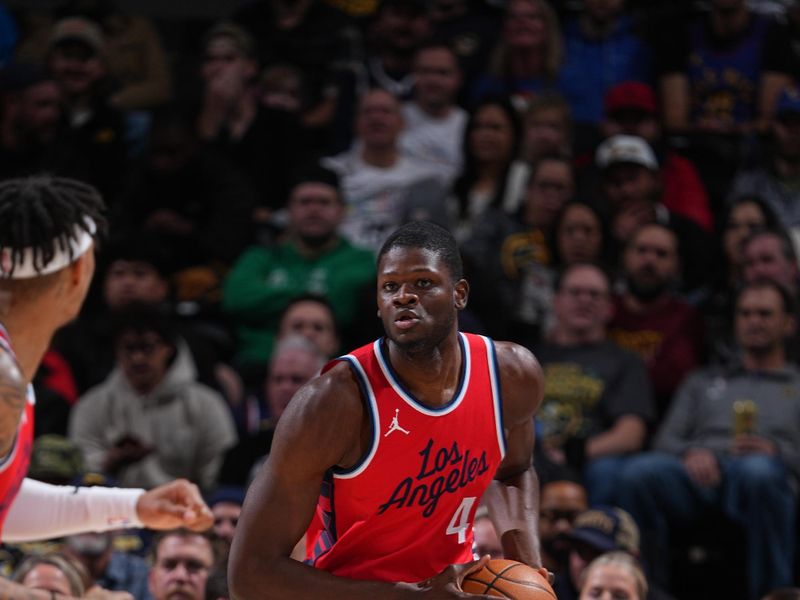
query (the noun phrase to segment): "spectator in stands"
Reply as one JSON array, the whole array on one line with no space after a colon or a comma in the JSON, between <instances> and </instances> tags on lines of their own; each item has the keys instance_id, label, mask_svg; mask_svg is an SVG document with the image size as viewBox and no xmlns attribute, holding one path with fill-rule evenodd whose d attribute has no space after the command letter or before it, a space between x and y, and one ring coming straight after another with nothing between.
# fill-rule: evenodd
<instances>
[{"instance_id":1,"label":"spectator in stands","mask_svg":"<svg viewBox=\"0 0 800 600\"><path fill-rule=\"evenodd\" d=\"M639 530L631 515L619 508L605 505L599 505L584 511L575 516L569 535L568 571L556 579L554 587L559 600L577 600L582 581L587 567L592 561L607 552L622 552L632 557L638 557L639 553L640 537Z\"/></svg>"},{"instance_id":2,"label":"spectator in stands","mask_svg":"<svg viewBox=\"0 0 800 600\"><path fill-rule=\"evenodd\" d=\"M113 238L104 244L100 255L99 278L101 298L92 311L87 311L76 321L61 329L54 340L53 346L64 358L74 376L78 391L82 393L103 381L114 368L114 353L111 322L115 313L134 303L143 303L157 308L167 314L175 314L171 282L171 258L160 238L150 233L139 233ZM176 323L177 333L189 346L193 360L197 367L199 381L223 392L231 403L240 398L235 373L228 364L233 352L232 336L222 327L197 318L185 318Z\"/></svg>"},{"instance_id":3,"label":"spectator in stands","mask_svg":"<svg viewBox=\"0 0 800 600\"><path fill-rule=\"evenodd\" d=\"M543 156L530 167L530 176L526 184L523 202L513 219L501 206L489 205L472 224L470 235L462 245L467 276L475 285L472 306L492 330L495 337L507 337L528 343L539 338L547 323L551 312L553 271L550 250L554 220L561 208L571 196L574 186L574 178L570 161L562 156ZM495 314L498 300L503 303L502 315ZM503 334L503 325L500 316L509 324L509 331Z\"/></svg>"},{"instance_id":4,"label":"spectator in stands","mask_svg":"<svg viewBox=\"0 0 800 600\"><path fill-rule=\"evenodd\" d=\"M559 88L569 102L574 120L584 126L596 126L603 118L603 97L613 85L626 81L652 82L652 49L638 31L633 19L625 10L625 0L588 0L583 3L577 14L564 23L564 59L559 75Z\"/></svg>"},{"instance_id":5,"label":"spectator in stands","mask_svg":"<svg viewBox=\"0 0 800 600\"><path fill-rule=\"evenodd\" d=\"M374 19L369 28L368 37L369 50L366 59L367 87L384 89L400 100L410 99L414 84L413 63L416 51L430 35L431 24L425 0L382 0Z\"/></svg>"},{"instance_id":6,"label":"spectator in stands","mask_svg":"<svg viewBox=\"0 0 800 600\"><path fill-rule=\"evenodd\" d=\"M800 289L800 267L791 242L785 233L777 229L753 232L742 244L743 276L745 282L750 283L760 279L767 279L773 281L781 286L789 293L796 298Z\"/></svg>"},{"instance_id":7,"label":"spectator in stands","mask_svg":"<svg viewBox=\"0 0 800 600\"><path fill-rule=\"evenodd\" d=\"M796 313L789 295L775 283L762 281L746 285L737 295L734 331L742 351L740 364L724 368L704 369L692 374L680 388L654 442L654 452L635 457L622 468L619 504L631 512L648 540L653 542L647 562L653 568L666 566L661 558L668 542L668 528L697 520L710 509L721 511L745 528L750 599L756 599L768 590L791 584L795 535L794 524L796 499L792 490L800 471L800 426L800 373L785 358L784 339L794 333Z\"/></svg>"},{"instance_id":8,"label":"spectator in stands","mask_svg":"<svg viewBox=\"0 0 800 600\"><path fill-rule=\"evenodd\" d=\"M84 575L80 566L67 556L58 552L37 556L31 556L24 560L15 572L12 580L32 589L48 591L52 597L62 596L78 598L83 596L86 591L83 580Z\"/></svg>"},{"instance_id":9,"label":"spectator in stands","mask_svg":"<svg viewBox=\"0 0 800 600\"><path fill-rule=\"evenodd\" d=\"M178 272L196 267L204 268L213 280L220 265L229 265L250 241L252 235L251 220L256 200L253 189L246 179L234 166L199 143L192 123L185 110L176 106L157 111L154 115L150 142L146 155L134 168L118 211L112 214L112 229L117 233L138 233L144 230L158 235L173 257L173 271ZM214 304L214 297L204 298L182 291L179 277L176 298Z\"/></svg>"},{"instance_id":10,"label":"spectator in stands","mask_svg":"<svg viewBox=\"0 0 800 600\"><path fill-rule=\"evenodd\" d=\"M609 339L621 346L636 353L645 361L653 388L659 415L663 414L674 392L686 374L702 362L703 340L702 324L698 311L679 297L674 291L679 272L679 240L673 231L661 225L651 223L636 230L626 246L622 259L622 271L626 290L616 298L614 316L609 326Z\"/></svg>"},{"instance_id":11,"label":"spectator in stands","mask_svg":"<svg viewBox=\"0 0 800 600\"><path fill-rule=\"evenodd\" d=\"M776 218L761 197L746 195L738 198L729 205L722 226L719 270L712 274L712 284L709 293L700 306L702 312L707 334L706 338L709 345L709 358L711 362L723 364L730 362L734 358L735 348L731 327L733 312L733 291L742 283L744 276L744 265L743 246L745 241L758 232L766 230L774 230L777 226Z\"/></svg>"},{"instance_id":12,"label":"spectator in stands","mask_svg":"<svg viewBox=\"0 0 800 600\"><path fill-rule=\"evenodd\" d=\"M533 97L530 101L524 117L524 127L522 157L529 163L533 163L543 156L550 155L559 155L568 156L572 154L572 120L570 108L565 99L556 93L544 92Z\"/></svg>"},{"instance_id":13,"label":"spectator in stands","mask_svg":"<svg viewBox=\"0 0 800 600\"><path fill-rule=\"evenodd\" d=\"M655 420L655 407L645 365L639 357L607 340L606 327L611 318L613 308L610 283L607 276L601 269L589 264L576 264L563 270L557 285L553 308L554 320L547 342L537 346L535 352L545 374L546 383L543 402L536 419L542 446L551 461L571 468L584 476L591 504L613 504L617 483L617 475L627 456L643 448L648 428Z\"/></svg>"},{"instance_id":14,"label":"spectator in stands","mask_svg":"<svg viewBox=\"0 0 800 600\"><path fill-rule=\"evenodd\" d=\"M116 317L114 341L116 368L106 380L83 396L70 415L69 436L83 451L88 469L104 472L116 478L122 486L151 488L177 477L185 477L204 489L211 489L215 486L225 452L236 443L236 429L222 396L196 381L196 370L186 345L177 340L168 319L151 307L131 306Z\"/></svg>"},{"instance_id":15,"label":"spectator in stands","mask_svg":"<svg viewBox=\"0 0 800 600\"><path fill-rule=\"evenodd\" d=\"M507 99L499 97L485 99L471 110L463 140L463 169L453 186L450 211L456 215L456 238L463 242L470 236L473 226L481 220L488 209L494 209L509 215L514 214L520 207L530 172L528 165L518 159L521 145L521 124L515 109Z\"/></svg>"},{"instance_id":16,"label":"spectator in stands","mask_svg":"<svg viewBox=\"0 0 800 600\"><path fill-rule=\"evenodd\" d=\"M539 516L539 536L542 548L542 556L543 566L555 574L563 576L566 572L571 544L569 535L576 517L588 509L588 502L585 488L577 481L558 478L542 484L540 493Z\"/></svg>"},{"instance_id":17,"label":"spectator in stands","mask_svg":"<svg viewBox=\"0 0 800 600\"><path fill-rule=\"evenodd\" d=\"M286 240L272 247L254 246L247 250L234 265L225 281L222 306L238 334L238 362L245 372L245 379L251 383L262 380L264 369L270 357L282 314L292 299L305 293L318 294L330 299L340 331L347 331L357 319L357 311L362 295L374 284L375 268L372 253L355 247L340 235L339 231L345 210L336 173L321 167L309 167L298 175L288 203L288 230Z\"/></svg>"},{"instance_id":18,"label":"spectator in stands","mask_svg":"<svg viewBox=\"0 0 800 600\"><path fill-rule=\"evenodd\" d=\"M111 105L105 38L99 26L87 19L79 17L69 17L55 23L50 37L46 59L47 68L59 87L62 105L62 116L65 123L65 134L76 151L84 156L91 168L90 182L98 187L108 204L112 204L119 191L127 155L125 143L125 128L122 113Z\"/></svg>"},{"instance_id":19,"label":"spectator in stands","mask_svg":"<svg viewBox=\"0 0 800 600\"><path fill-rule=\"evenodd\" d=\"M256 192L259 207L271 211L283 207L288 194L292 169L306 157L297 117L288 111L267 108L261 105L255 92L258 65L254 40L241 26L223 21L214 26L206 35L201 73L204 87L201 107L197 125L198 137L210 148L227 158L243 172ZM268 215L259 215L265 221Z\"/></svg>"},{"instance_id":20,"label":"spectator in stands","mask_svg":"<svg viewBox=\"0 0 800 600\"><path fill-rule=\"evenodd\" d=\"M263 384L263 392L260 396L252 396L247 399L247 413L245 419L240 418L240 443L228 453L223 469L223 476L226 483L241 485L249 484L249 478L255 468L270 450L275 427L290 401L298 390L321 370L328 358L306 338L296 335L291 335L279 341L269 363L267 376Z\"/></svg>"},{"instance_id":21,"label":"spectator in stands","mask_svg":"<svg viewBox=\"0 0 800 600\"><path fill-rule=\"evenodd\" d=\"M162 533L155 538L152 545L152 567L148 580L148 584L154 600L169 600L179 597L185 600L204 600L206 583L210 571L215 563L214 549L210 539L204 534L179 529Z\"/></svg>"},{"instance_id":22,"label":"spectator in stands","mask_svg":"<svg viewBox=\"0 0 800 600\"><path fill-rule=\"evenodd\" d=\"M695 131L733 134L751 131L759 121L770 118L772 104L780 89L786 82L786 74L770 70L776 67L763 63L765 36L768 29L768 19L750 11L745 0L711 0L710 11L691 22L682 34L676 32L674 27L663 27L663 42L657 59L659 82L665 127L669 131Z\"/></svg>"},{"instance_id":23,"label":"spectator in stands","mask_svg":"<svg viewBox=\"0 0 800 600\"><path fill-rule=\"evenodd\" d=\"M262 66L287 65L302 73L308 97L307 106L300 116L300 122L310 135L313 156L325 153L333 142L331 133L333 120L339 108L352 113L352 104L346 104L350 99L342 97L344 92L352 92L355 86L354 77L355 65L361 62L361 36L350 20L321 0L301 0L290 2L279 0L256 0L242 5L233 16L234 21L249 32L258 43L257 56Z\"/></svg>"},{"instance_id":24,"label":"spectator in stands","mask_svg":"<svg viewBox=\"0 0 800 600\"><path fill-rule=\"evenodd\" d=\"M479 102L488 95L510 96L519 110L524 111L532 96L555 87L562 54L561 32L556 14L549 2L542 0L511 0L507 5L503 26L503 32L495 48L486 74L475 82L471 95L473 102Z\"/></svg>"},{"instance_id":25,"label":"spectator in stands","mask_svg":"<svg viewBox=\"0 0 800 600\"><path fill-rule=\"evenodd\" d=\"M208 505L211 510L214 517L213 533L216 538L223 540L229 547L232 541L241 511L245 495L245 491L243 488L234 486L226 486L217 489L209 498Z\"/></svg>"},{"instance_id":26,"label":"spectator in stands","mask_svg":"<svg viewBox=\"0 0 800 600\"><path fill-rule=\"evenodd\" d=\"M786 228L800 228L800 193L796 184L800 178L800 88L793 87L782 90L779 98L774 119L771 124L771 146L762 164L738 174L731 185L730 197L734 198L744 195L758 195L764 199L770 208L777 216L780 224Z\"/></svg>"},{"instance_id":27,"label":"spectator in stands","mask_svg":"<svg viewBox=\"0 0 800 600\"><path fill-rule=\"evenodd\" d=\"M11 62L0 71L0 98L2 105L0 112L0 177L5 178L45 171L86 180L92 172L87 159L76 152L61 130L61 93L57 83L42 69L36 66Z\"/></svg>"},{"instance_id":28,"label":"spectator in stands","mask_svg":"<svg viewBox=\"0 0 800 600\"><path fill-rule=\"evenodd\" d=\"M581 578L580 587L581 591L580 600L588 600L610 596L616 598L624 598L628 600L645 600L648 596L648 585L644 574L637 560L632 556L624 552L610 552L602 555L591 562L586 568Z\"/></svg>"},{"instance_id":29,"label":"spectator in stands","mask_svg":"<svg viewBox=\"0 0 800 600\"><path fill-rule=\"evenodd\" d=\"M595 206L581 201L570 201L562 207L554 222L551 249L554 265L561 268L577 263L592 263L608 267L611 263L609 236L608 229L601 214Z\"/></svg>"},{"instance_id":30,"label":"spectator in stands","mask_svg":"<svg viewBox=\"0 0 800 600\"><path fill-rule=\"evenodd\" d=\"M800 600L800 588L784 588L772 591L760 600Z\"/></svg>"},{"instance_id":31,"label":"spectator in stands","mask_svg":"<svg viewBox=\"0 0 800 600\"><path fill-rule=\"evenodd\" d=\"M278 329L278 341L293 335L299 335L310 341L325 357L332 358L338 354L340 347L339 337L332 303L323 296L311 294L305 294L292 299L289 303L280 319Z\"/></svg>"},{"instance_id":32,"label":"spectator in stands","mask_svg":"<svg viewBox=\"0 0 800 600\"><path fill-rule=\"evenodd\" d=\"M468 114L455 103L462 81L458 60L453 50L443 44L431 43L420 48L415 55L413 71L415 80L412 99L403 105L403 116L405 127L400 139L400 147L408 155L437 166L444 184L448 187L461 169L463 156L460 151Z\"/></svg>"},{"instance_id":33,"label":"spectator in stands","mask_svg":"<svg viewBox=\"0 0 800 600\"><path fill-rule=\"evenodd\" d=\"M681 242L682 287L686 292L698 289L707 283L712 253L709 237L695 222L667 209L659 200L662 196L662 182L660 166L652 149L641 137L618 135L606 140L597 148L596 163L601 172L601 188L604 200L608 203L611 233L619 248L624 247L638 228L649 223L660 223L668 226L675 231Z\"/></svg>"},{"instance_id":34,"label":"spectator in stands","mask_svg":"<svg viewBox=\"0 0 800 600\"><path fill-rule=\"evenodd\" d=\"M662 187L660 200L669 210L693 221L710 233L713 229L713 217L705 187L695 167L690 161L668 147L664 142L655 92L648 84L637 82L622 82L610 88L604 99L604 115L600 125L600 133L604 139L619 135L638 136L647 142L653 150L659 163ZM596 181L586 182L594 186Z\"/></svg>"},{"instance_id":35,"label":"spectator in stands","mask_svg":"<svg viewBox=\"0 0 800 600\"><path fill-rule=\"evenodd\" d=\"M374 89L361 98L356 115L356 141L351 149L341 154L323 159L322 164L337 173L341 179L343 197L347 210L342 226L342 233L354 244L377 251L386 237L401 224L413 219L430 219L441 223L447 221L444 203L445 190L439 180L439 173L436 166L403 155L398 141L404 127L400 103L388 90Z\"/></svg>"}]
</instances>

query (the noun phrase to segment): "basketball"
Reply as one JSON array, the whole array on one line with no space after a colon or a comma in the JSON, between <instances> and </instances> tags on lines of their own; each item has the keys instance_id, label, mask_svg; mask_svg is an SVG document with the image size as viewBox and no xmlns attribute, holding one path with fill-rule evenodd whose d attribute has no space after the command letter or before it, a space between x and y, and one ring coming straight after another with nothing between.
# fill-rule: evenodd
<instances>
[{"instance_id":1,"label":"basketball","mask_svg":"<svg viewBox=\"0 0 800 600\"><path fill-rule=\"evenodd\" d=\"M462 588L465 593L485 595L516 600L555 600L556 596L548 581L538 571L527 565L513 560L495 559L489 561L482 569L469 575L463 580Z\"/></svg>"}]
</instances>

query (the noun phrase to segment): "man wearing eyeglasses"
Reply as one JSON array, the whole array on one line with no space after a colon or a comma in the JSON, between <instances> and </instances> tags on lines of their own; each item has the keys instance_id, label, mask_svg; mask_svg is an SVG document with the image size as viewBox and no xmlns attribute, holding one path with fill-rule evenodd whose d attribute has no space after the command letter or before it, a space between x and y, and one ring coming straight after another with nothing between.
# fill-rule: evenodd
<instances>
[{"instance_id":1,"label":"man wearing eyeglasses","mask_svg":"<svg viewBox=\"0 0 800 600\"><path fill-rule=\"evenodd\" d=\"M591 503L612 503L615 490L614 482L619 465L626 455L640 450L644 444L648 423L654 419L655 412L650 383L642 360L606 339L606 326L613 314L609 277L595 265L579 263L568 267L558 280L553 306L554 322L549 341L535 350L545 373L545 389L542 407L537 415L543 452L552 462L572 470L575 475L584 474Z\"/></svg>"},{"instance_id":2,"label":"man wearing eyeglasses","mask_svg":"<svg viewBox=\"0 0 800 600\"><path fill-rule=\"evenodd\" d=\"M214 489L226 451L235 444L237 436L231 414L220 394L198 382L196 370L187 346L177 338L167 317L154 308L142 305L132 305L117 315L114 338L116 367L106 380L83 395L70 416L69 437L83 452L87 468L113 475L122 486L151 488L176 477L186 477L205 490Z\"/></svg>"},{"instance_id":3,"label":"man wearing eyeglasses","mask_svg":"<svg viewBox=\"0 0 800 600\"><path fill-rule=\"evenodd\" d=\"M213 546L208 536L204 534L180 529L161 534L153 541L152 560L153 564L148 579L149 588L154 600L204 600L206 581L215 559Z\"/></svg>"}]
</instances>

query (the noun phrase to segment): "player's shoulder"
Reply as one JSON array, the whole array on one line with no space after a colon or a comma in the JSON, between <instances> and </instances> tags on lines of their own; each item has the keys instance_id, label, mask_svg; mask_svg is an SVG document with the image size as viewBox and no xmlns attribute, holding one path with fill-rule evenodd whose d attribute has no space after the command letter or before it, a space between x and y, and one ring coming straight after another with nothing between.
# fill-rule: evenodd
<instances>
[{"instance_id":1,"label":"player's shoulder","mask_svg":"<svg viewBox=\"0 0 800 600\"><path fill-rule=\"evenodd\" d=\"M335 361L322 374L313 378L298 390L287 409L288 414L300 417L305 421L312 420L324 423L335 416L337 420L351 416L355 419L360 418L362 413L362 402L358 385L350 367L345 361Z\"/></svg>"},{"instance_id":2,"label":"player's shoulder","mask_svg":"<svg viewBox=\"0 0 800 600\"><path fill-rule=\"evenodd\" d=\"M501 370L506 370L524 375L534 376L541 373L541 368L537 359L531 350L517 343L505 341L495 341L495 349L497 358L498 366Z\"/></svg>"},{"instance_id":3,"label":"player's shoulder","mask_svg":"<svg viewBox=\"0 0 800 600\"><path fill-rule=\"evenodd\" d=\"M497 361L501 384L504 412L510 420L525 420L534 414L542 399L544 386L542 369L538 361L532 352L523 346L512 342L495 342Z\"/></svg>"},{"instance_id":4,"label":"player's shoulder","mask_svg":"<svg viewBox=\"0 0 800 600\"><path fill-rule=\"evenodd\" d=\"M0 343L0 381L4 387L12 386L16 388L26 388L26 382L23 374L16 359L9 349Z\"/></svg>"}]
</instances>

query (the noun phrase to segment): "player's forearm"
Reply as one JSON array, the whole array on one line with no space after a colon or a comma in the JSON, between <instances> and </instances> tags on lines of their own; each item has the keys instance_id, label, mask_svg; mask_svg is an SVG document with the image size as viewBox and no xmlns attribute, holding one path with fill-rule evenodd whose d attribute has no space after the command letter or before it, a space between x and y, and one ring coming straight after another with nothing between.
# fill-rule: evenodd
<instances>
[{"instance_id":1,"label":"player's forearm","mask_svg":"<svg viewBox=\"0 0 800 600\"><path fill-rule=\"evenodd\" d=\"M245 560L232 556L230 566L230 600L260 600L281 599L290 597L297 600L318 600L346 598L350 600L404 600L418 597L421 592L416 585L354 580L334 576L326 572L296 561L288 557L280 557L262 563L251 555Z\"/></svg>"},{"instance_id":2,"label":"player's forearm","mask_svg":"<svg viewBox=\"0 0 800 600\"><path fill-rule=\"evenodd\" d=\"M538 479L533 466L521 473L502 481L494 480L487 490L484 499L488 507L491 518L502 544L505 557L511 559L520 561L537 568L541 566L540 550L538 540L538 506L539 492Z\"/></svg>"}]
</instances>

